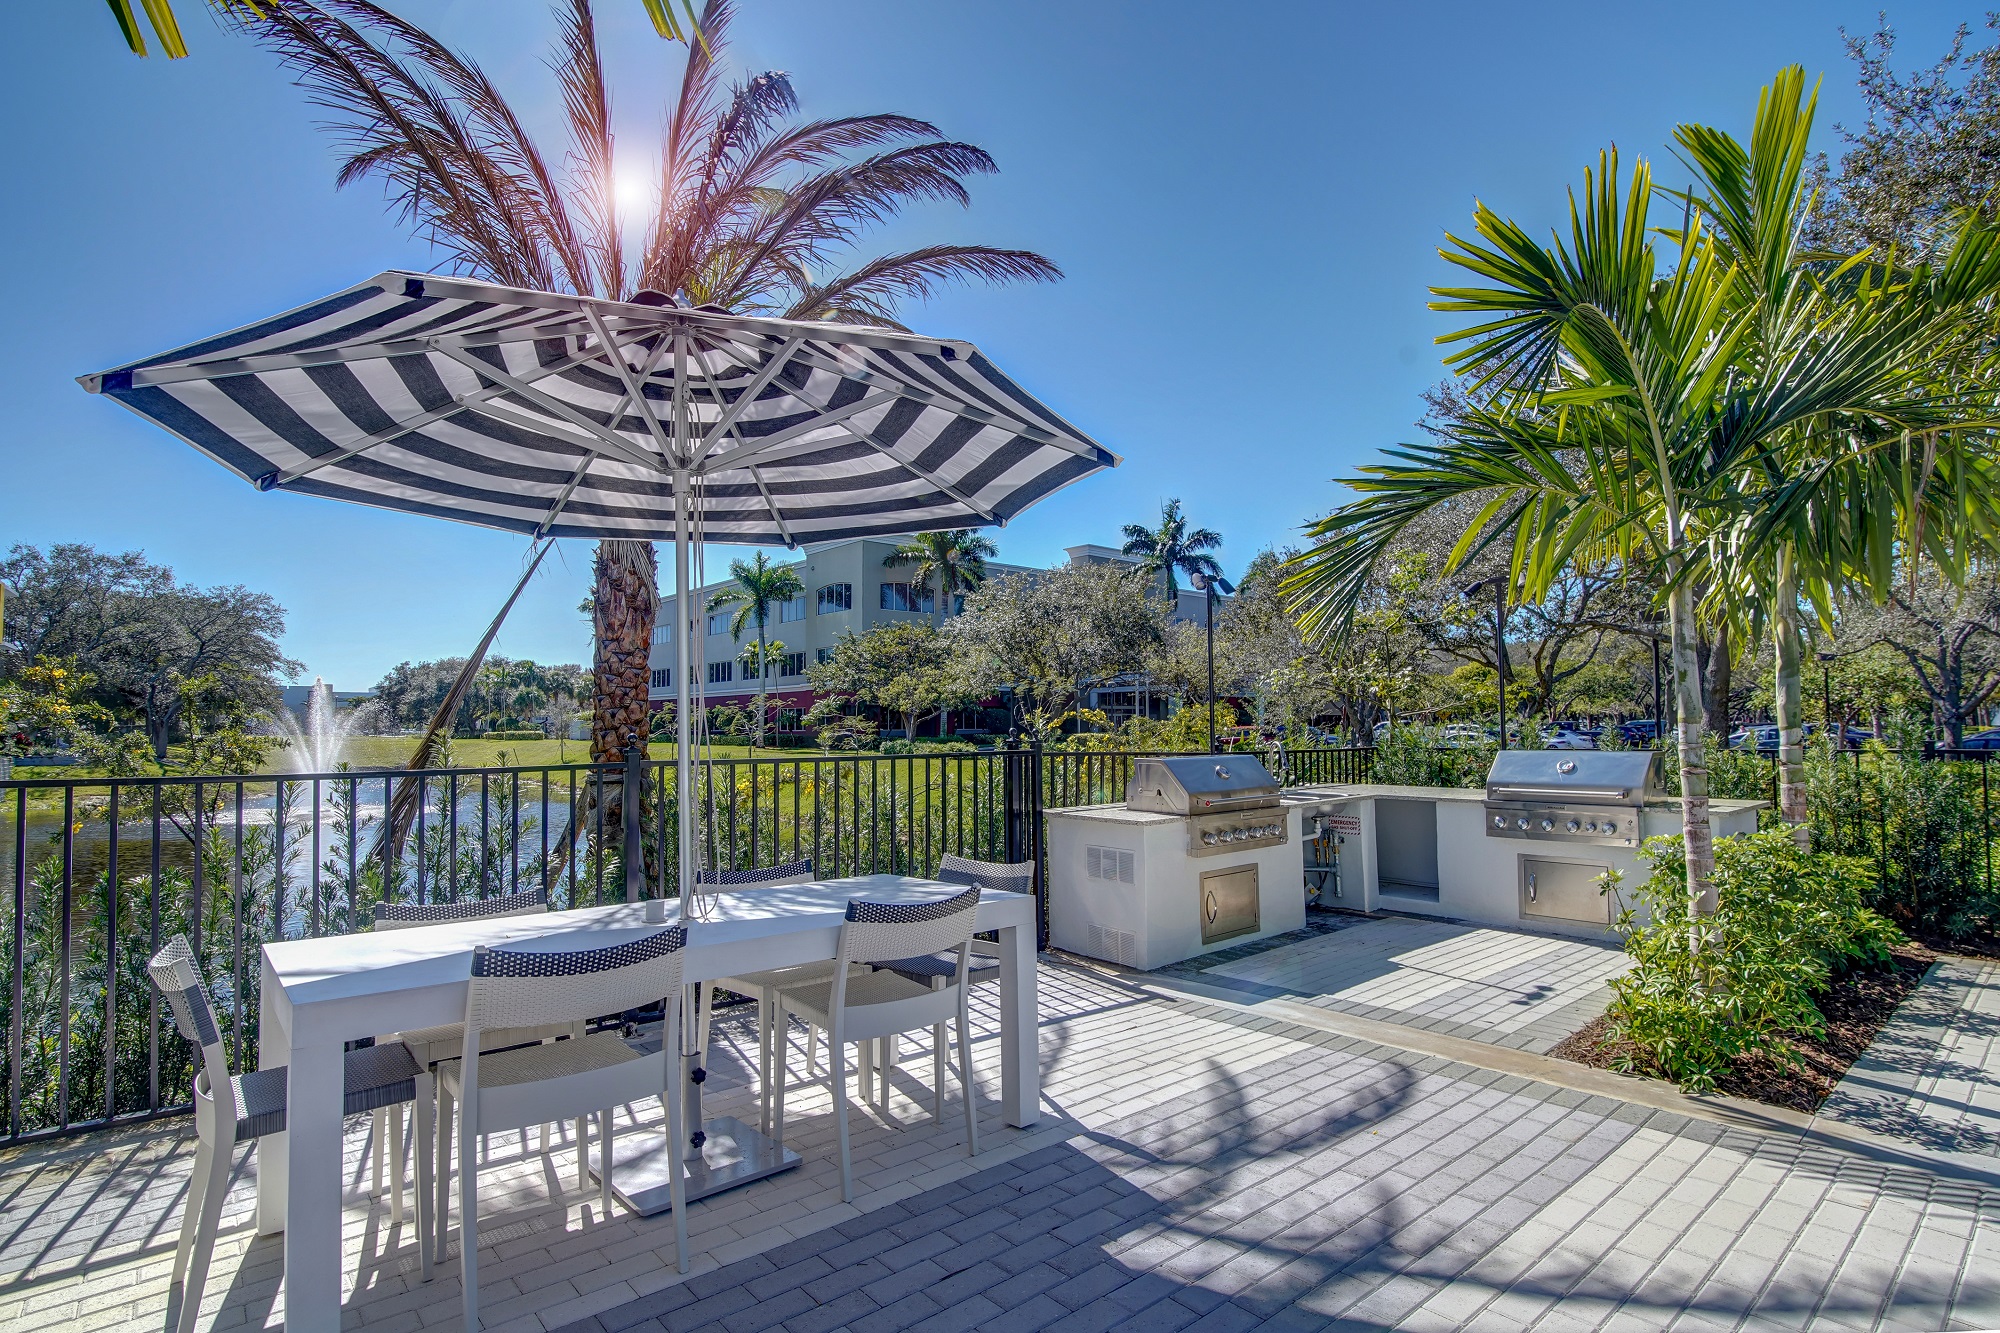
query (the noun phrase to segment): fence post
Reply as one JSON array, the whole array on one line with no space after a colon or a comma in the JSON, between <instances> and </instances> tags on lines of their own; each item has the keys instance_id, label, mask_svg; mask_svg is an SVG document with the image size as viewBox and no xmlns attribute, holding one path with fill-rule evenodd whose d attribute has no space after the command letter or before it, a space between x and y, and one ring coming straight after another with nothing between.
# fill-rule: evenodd
<instances>
[{"instance_id":1,"label":"fence post","mask_svg":"<svg viewBox=\"0 0 2000 1333\"><path fill-rule=\"evenodd\" d=\"M623 827L623 870L625 899L628 903L640 901L644 896L644 867L642 839L644 770L646 762L645 750L637 733L629 733L626 739L620 803Z\"/></svg>"},{"instance_id":2,"label":"fence post","mask_svg":"<svg viewBox=\"0 0 2000 1333\"><path fill-rule=\"evenodd\" d=\"M1045 947L1047 939L1047 903L1039 835L1042 809L1041 768L1041 745L1032 741L1023 749L1018 732L1010 732L1007 747L1003 752L1004 845L1006 859L1011 862L1031 862L1033 866L1033 889L1037 902L1037 948Z\"/></svg>"}]
</instances>

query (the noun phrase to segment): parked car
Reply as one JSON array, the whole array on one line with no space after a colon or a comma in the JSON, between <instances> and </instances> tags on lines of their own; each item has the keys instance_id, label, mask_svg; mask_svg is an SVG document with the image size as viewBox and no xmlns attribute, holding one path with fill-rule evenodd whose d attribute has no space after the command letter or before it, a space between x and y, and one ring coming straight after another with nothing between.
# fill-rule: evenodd
<instances>
[{"instance_id":1,"label":"parked car","mask_svg":"<svg viewBox=\"0 0 2000 1333\"><path fill-rule=\"evenodd\" d=\"M1446 725L1441 738L1442 744L1456 747L1477 745L1491 740L1491 733L1488 729L1473 724L1461 723Z\"/></svg>"},{"instance_id":2,"label":"parked car","mask_svg":"<svg viewBox=\"0 0 2000 1333\"><path fill-rule=\"evenodd\" d=\"M1656 737L1658 728L1657 720L1649 718L1626 721L1619 725L1620 734L1627 745L1638 747L1650 745Z\"/></svg>"},{"instance_id":3,"label":"parked car","mask_svg":"<svg viewBox=\"0 0 2000 1333\"><path fill-rule=\"evenodd\" d=\"M1780 729L1774 725L1754 725L1738 729L1727 737L1727 747L1733 749L1751 749L1761 754L1775 754L1780 747Z\"/></svg>"},{"instance_id":4,"label":"parked car","mask_svg":"<svg viewBox=\"0 0 2000 1333\"><path fill-rule=\"evenodd\" d=\"M1559 727L1543 732L1543 747L1549 749L1568 750L1598 749L1596 740L1580 731L1565 727Z\"/></svg>"},{"instance_id":5,"label":"parked car","mask_svg":"<svg viewBox=\"0 0 2000 1333\"><path fill-rule=\"evenodd\" d=\"M1987 749L2000 750L2000 728L1990 728L1966 734L1962 737L1959 749Z\"/></svg>"}]
</instances>

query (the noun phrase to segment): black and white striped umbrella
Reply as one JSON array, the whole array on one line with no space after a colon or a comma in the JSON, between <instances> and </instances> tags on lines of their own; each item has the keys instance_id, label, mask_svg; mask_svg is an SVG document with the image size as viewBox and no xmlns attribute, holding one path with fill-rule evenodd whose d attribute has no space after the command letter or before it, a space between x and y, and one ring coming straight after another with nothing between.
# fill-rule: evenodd
<instances>
[{"instance_id":1,"label":"black and white striped umbrella","mask_svg":"<svg viewBox=\"0 0 2000 1333\"><path fill-rule=\"evenodd\" d=\"M156 422L263 489L282 489L549 537L673 539L678 483L693 499L685 512L706 541L778 545L1000 524L1059 487L1119 461L1009 380L970 344L826 323L763 319L663 303L611 302L393 270L308 307L79 381Z\"/></svg>"}]
</instances>

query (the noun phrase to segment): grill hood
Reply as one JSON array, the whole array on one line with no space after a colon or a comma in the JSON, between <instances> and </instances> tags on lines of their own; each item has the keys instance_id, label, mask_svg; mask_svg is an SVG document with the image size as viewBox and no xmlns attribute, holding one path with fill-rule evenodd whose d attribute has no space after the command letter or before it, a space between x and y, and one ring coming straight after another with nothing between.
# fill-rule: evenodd
<instances>
[{"instance_id":1,"label":"grill hood","mask_svg":"<svg viewBox=\"0 0 2000 1333\"><path fill-rule=\"evenodd\" d=\"M1505 750L1497 754L1486 783L1486 800L1509 802L1557 802L1638 807L1663 795L1660 780L1660 755L1655 751Z\"/></svg>"},{"instance_id":2,"label":"grill hood","mask_svg":"<svg viewBox=\"0 0 2000 1333\"><path fill-rule=\"evenodd\" d=\"M1279 801L1280 786L1259 759L1245 755L1225 754L1136 758L1127 790L1126 808L1136 811L1177 815L1187 815L1275 806Z\"/></svg>"}]
</instances>

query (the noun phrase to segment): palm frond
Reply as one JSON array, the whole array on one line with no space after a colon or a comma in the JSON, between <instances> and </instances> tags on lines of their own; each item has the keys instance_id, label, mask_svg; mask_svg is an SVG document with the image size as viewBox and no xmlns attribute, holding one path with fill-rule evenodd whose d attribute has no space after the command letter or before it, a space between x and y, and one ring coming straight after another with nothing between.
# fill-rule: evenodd
<instances>
[{"instance_id":1,"label":"palm frond","mask_svg":"<svg viewBox=\"0 0 2000 1333\"><path fill-rule=\"evenodd\" d=\"M877 258L850 272L800 293L784 317L799 319L850 319L852 311L891 308L904 299L927 300L945 285L976 280L991 282L1046 282L1061 279L1062 270L1037 252L964 245L939 245Z\"/></svg>"}]
</instances>

